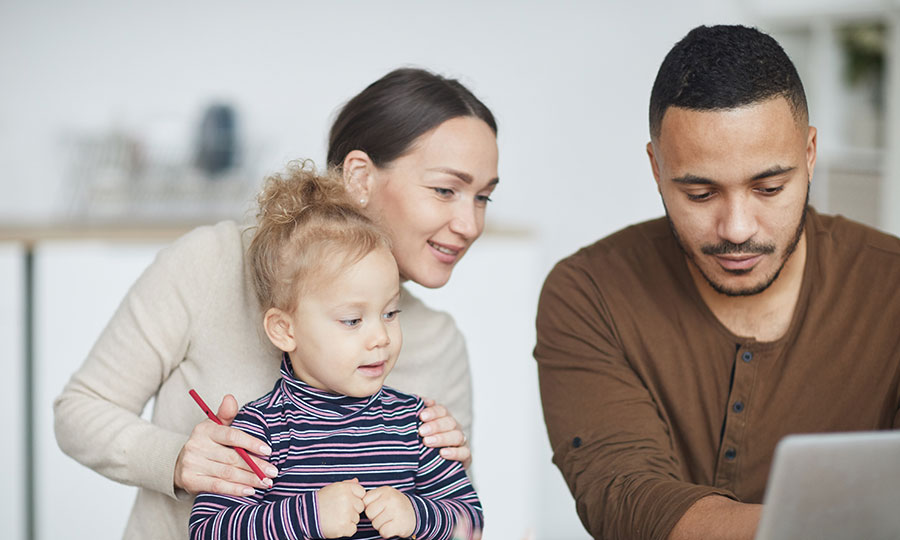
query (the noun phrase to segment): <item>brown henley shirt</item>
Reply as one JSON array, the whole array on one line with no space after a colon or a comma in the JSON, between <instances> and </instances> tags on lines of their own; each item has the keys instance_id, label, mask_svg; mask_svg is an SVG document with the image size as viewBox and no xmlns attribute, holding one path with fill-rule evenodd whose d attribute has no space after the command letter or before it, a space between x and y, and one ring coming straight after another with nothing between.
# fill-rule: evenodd
<instances>
[{"instance_id":1,"label":"brown henley shirt","mask_svg":"<svg viewBox=\"0 0 900 540\"><path fill-rule=\"evenodd\" d=\"M761 502L775 445L785 434L900 428L900 240L842 218L820 215L810 208L806 225L808 248L800 296L787 334L775 342L762 342L734 335L716 319L697 292L684 258L664 218L628 227L562 260L547 277L541 296L537 319L537 345L534 353L538 364L544 416L556 463L573 493L581 520L595 538L665 538L693 501L715 493L746 502Z\"/></svg>"}]
</instances>

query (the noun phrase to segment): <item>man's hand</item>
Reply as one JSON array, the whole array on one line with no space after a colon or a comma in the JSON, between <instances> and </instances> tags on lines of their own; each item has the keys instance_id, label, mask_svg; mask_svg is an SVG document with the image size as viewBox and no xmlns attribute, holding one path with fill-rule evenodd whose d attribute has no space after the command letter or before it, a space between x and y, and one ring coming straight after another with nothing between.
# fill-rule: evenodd
<instances>
[{"instance_id":1,"label":"man's hand","mask_svg":"<svg viewBox=\"0 0 900 540\"><path fill-rule=\"evenodd\" d=\"M264 489L272 486L272 480L277 474L277 469L266 461L250 456L268 477L264 482L260 480L233 448L240 447L252 454L267 455L271 453L271 449L258 439L237 429L229 427L238 411L236 400L230 394L225 396L217 412L218 418L225 424L220 426L208 419L195 426L188 440L180 451L176 461L174 476L174 485L192 494L203 491L235 496L253 496L256 487Z\"/></svg>"},{"instance_id":2,"label":"man's hand","mask_svg":"<svg viewBox=\"0 0 900 540\"><path fill-rule=\"evenodd\" d=\"M382 538L390 538L397 537L406 538L411 536L415 530L416 522L415 512L412 503L408 497L391 486L382 486L366 493L363 500L367 517L371 520L373 527L378 531Z\"/></svg>"},{"instance_id":3,"label":"man's hand","mask_svg":"<svg viewBox=\"0 0 900 540\"><path fill-rule=\"evenodd\" d=\"M440 455L445 459L461 462L466 469L471 465L471 453L465 436L458 424L445 407L438 405L431 399L424 399L426 408L421 411L420 418L423 423L419 429L419 433L423 438L423 443L428 447L440 449Z\"/></svg>"}]
</instances>

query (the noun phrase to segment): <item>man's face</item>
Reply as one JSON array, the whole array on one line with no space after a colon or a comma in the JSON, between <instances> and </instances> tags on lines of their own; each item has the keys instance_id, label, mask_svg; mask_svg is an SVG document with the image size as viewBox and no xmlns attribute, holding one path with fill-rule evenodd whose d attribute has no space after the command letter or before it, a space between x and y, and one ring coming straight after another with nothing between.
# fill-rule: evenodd
<instances>
[{"instance_id":1,"label":"man's face","mask_svg":"<svg viewBox=\"0 0 900 540\"><path fill-rule=\"evenodd\" d=\"M775 281L802 236L808 189L816 158L816 131L794 117L787 100L779 97L744 107L717 111L697 111L674 107L668 109L663 117L659 136L646 146L671 227L686 256L714 290L729 297L759 294Z\"/></svg>"}]
</instances>

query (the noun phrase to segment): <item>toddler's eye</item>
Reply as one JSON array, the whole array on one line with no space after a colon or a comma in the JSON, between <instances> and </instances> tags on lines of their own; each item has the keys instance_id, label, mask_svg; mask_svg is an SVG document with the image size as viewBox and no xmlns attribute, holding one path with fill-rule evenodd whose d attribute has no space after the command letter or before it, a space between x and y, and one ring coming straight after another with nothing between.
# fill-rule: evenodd
<instances>
[{"instance_id":1,"label":"toddler's eye","mask_svg":"<svg viewBox=\"0 0 900 540\"><path fill-rule=\"evenodd\" d=\"M383 318L388 321L390 321L396 319L396 318L400 312L399 308L398 310L393 310L383 314Z\"/></svg>"},{"instance_id":2,"label":"toddler's eye","mask_svg":"<svg viewBox=\"0 0 900 540\"><path fill-rule=\"evenodd\" d=\"M361 323L361 319L359 318L356 318L352 319L343 319L339 321L344 325L349 327L353 327L357 326Z\"/></svg>"}]
</instances>

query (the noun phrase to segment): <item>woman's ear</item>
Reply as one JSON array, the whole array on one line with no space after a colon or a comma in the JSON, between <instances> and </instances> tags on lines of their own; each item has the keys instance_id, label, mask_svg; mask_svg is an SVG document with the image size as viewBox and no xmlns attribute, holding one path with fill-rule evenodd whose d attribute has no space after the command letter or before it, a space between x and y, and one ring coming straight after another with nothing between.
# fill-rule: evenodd
<instances>
[{"instance_id":1,"label":"woman's ear","mask_svg":"<svg viewBox=\"0 0 900 540\"><path fill-rule=\"evenodd\" d=\"M347 154L344 160L342 169L344 182L348 190L361 207L365 208L370 199L371 192L374 185L374 176L376 168L370 157L364 152L360 150L353 150Z\"/></svg>"},{"instance_id":2,"label":"woman's ear","mask_svg":"<svg viewBox=\"0 0 900 540\"><path fill-rule=\"evenodd\" d=\"M295 351L297 347L293 326L292 319L288 314L277 308L271 308L265 313L263 322L266 334L270 340L278 349L289 353Z\"/></svg>"}]
</instances>

